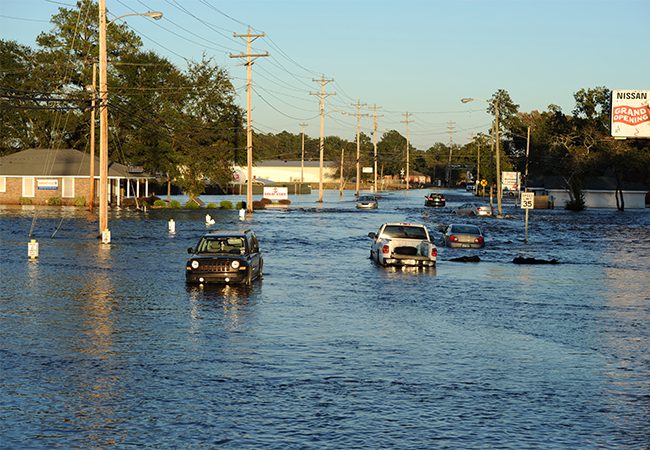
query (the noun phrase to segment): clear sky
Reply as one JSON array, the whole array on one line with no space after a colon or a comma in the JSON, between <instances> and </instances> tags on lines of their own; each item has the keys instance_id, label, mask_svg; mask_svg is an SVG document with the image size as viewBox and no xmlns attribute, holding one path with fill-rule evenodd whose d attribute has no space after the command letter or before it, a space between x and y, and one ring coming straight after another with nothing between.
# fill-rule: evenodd
<instances>
[{"instance_id":1,"label":"clear sky","mask_svg":"<svg viewBox=\"0 0 650 450\"><path fill-rule=\"evenodd\" d=\"M306 134L314 139L320 136L319 96L321 85L313 79L334 79L325 85L326 101L325 136L334 135L351 141L356 138L357 118L335 112L357 113L356 103L365 103L361 114L372 114L371 106L378 106L378 129L394 129L406 136L406 115L408 111L410 144L425 151L436 142L450 143L450 121L453 143L465 144L473 133L489 131L491 118L482 102L460 103L465 96L487 100L499 89L505 89L523 112L547 110L549 104L559 105L566 114L574 108L573 94L583 88L605 86L610 89L650 89L649 0L628 1L552 0L543 1L327 0L106 0L109 20L124 14L159 11L165 15L159 22L145 17L122 18L141 36L146 50L152 50L184 68L186 59L199 61L204 53L229 72L238 91L241 106L246 109L246 69L241 60L228 55L246 53L245 41L232 34L246 34L249 25L253 34L266 34L253 42L253 53L270 53L253 64L253 128L262 133L278 133L285 130L295 134L302 133L301 123L307 123ZM76 7L74 0L0 0L0 37L36 48L35 39L40 32L53 29L48 20L62 7ZM361 131L370 134L374 126L370 117L361 117Z\"/></svg>"}]
</instances>

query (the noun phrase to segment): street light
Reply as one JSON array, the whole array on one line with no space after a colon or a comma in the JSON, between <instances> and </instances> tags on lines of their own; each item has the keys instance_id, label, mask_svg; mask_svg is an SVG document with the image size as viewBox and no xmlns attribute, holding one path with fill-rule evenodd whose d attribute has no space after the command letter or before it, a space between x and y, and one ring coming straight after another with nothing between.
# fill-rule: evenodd
<instances>
[{"instance_id":1,"label":"street light","mask_svg":"<svg viewBox=\"0 0 650 450\"><path fill-rule=\"evenodd\" d=\"M480 101L492 105L495 109L496 149L496 175L497 193L498 211L497 218L502 218L501 194L500 171L500 163L499 140L499 126L498 122L499 118L498 105L498 101L493 102L495 103L475 98L464 98L460 100L463 103L467 103L473 101Z\"/></svg>"},{"instance_id":2,"label":"street light","mask_svg":"<svg viewBox=\"0 0 650 450\"><path fill-rule=\"evenodd\" d=\"M163 16L162 12L150 12L138 14L128 14L118 17L107 23L106 20L106 0L99 0L99 68L100 112L100 154L99 219L99 230L101 234L108 230L108 223L107 219L108 207L107 191L108 177L108 102L107 79L107 62L106 35L107 25L112 23L121 18L129 16L146 16L158 20ZM93 198L90 202L94 202Z\"/></svg>"}]
</instances>

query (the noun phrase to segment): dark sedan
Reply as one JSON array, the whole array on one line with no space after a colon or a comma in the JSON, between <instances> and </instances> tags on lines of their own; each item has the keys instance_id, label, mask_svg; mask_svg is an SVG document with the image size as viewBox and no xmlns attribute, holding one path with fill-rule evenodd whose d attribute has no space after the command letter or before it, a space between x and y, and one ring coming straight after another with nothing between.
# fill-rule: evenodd
<instances>
[{"instance_id":1,"label":"dark sedan","mask_svg":"<svg viewBox=\"0 0 650 450\"><path fill-rule=\"evenodd\" d=\"M459 248L481 248L485 247L485 242L484 237L479 227L474 225L460 224L450 224L442 231L443 235L443 240L446 247Z\"/></svg>"},{"instance_id":2,"label":"dark sedan","mask_svg":"<svg viewBox=\"0 0 650 450\"><path fill-rule=\"evenodd\" d=\"M445 199L443 195L439 193L431 193L427 196L425 196L425 206L432 207L441 207L445 206Z\"/></svg>"}]
</instances>

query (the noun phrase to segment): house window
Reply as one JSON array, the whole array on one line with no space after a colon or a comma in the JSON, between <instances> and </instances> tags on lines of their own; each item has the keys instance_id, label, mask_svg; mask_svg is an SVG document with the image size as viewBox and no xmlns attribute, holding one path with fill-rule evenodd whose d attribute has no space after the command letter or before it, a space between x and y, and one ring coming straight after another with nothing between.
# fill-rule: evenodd
<instances>
[{"instance_id":1,"label":"house window","mask_svg":"<svg viewBox=\"0 0 650 450\"><path fill-rule=\"evenodd\" d=\"M6 192L6 177L0 177L0 192Z\"/></svg>"},{"instance_id":2,"label":"house window","mask_svg":"<svg viewBox=\"0 0 650 450\"><path fill-rule=\"evenodd\" d=\"M74 196L74 178L62 178L62 197L65 198L73 198Z\"/></svg>"},{"instance_id":3,"label":"house window","mask_svg":"<svg viewBox=\"0 0 650 450\"><path fill-rule=\"evenodd\" d=\"M27 178L23 178L22 195L24 197L34 197L34 189L35 179L33 178L29 178L25 177Z\"/></svg>"}]
</instances>

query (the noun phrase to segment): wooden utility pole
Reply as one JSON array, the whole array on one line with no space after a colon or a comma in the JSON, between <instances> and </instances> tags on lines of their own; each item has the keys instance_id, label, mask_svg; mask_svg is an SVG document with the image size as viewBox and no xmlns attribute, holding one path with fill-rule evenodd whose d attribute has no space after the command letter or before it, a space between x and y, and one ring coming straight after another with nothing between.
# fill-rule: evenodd
<instances>
[{"instance_id":1,"label":"wooden utility pole","mask_svg":"<svg viewBox=\"0 0 650 450\"><path fill-rule=\"evenodd\" d=\"M409 131L409 123L413 121L409 119L409 114L407 111L405 114L406 120L400 123L406 123L407 140L406 147L406 189L408 194L409 189L410 177L410 154Z\"/></svg>"},{"instance_id":2,"label":"wooden utility pole","mask_svg":"<svg viewBox=\"0 0 650 450\"><path fill-rule=\"evenodd\" d=\"M252 154L253 150L252 141L252 121L251 117L252 81L252 65L255 58L269 56L268 51L264 54L251 54L251 43L259 37L265 37L264 33L256 35L251 34L250 28L248 28L248 33L244 35L233 34L234 37L239 37L246 40L247 44L247 53L236 55L230 54L230 58L239 58L246 57L247 75L247 209L250 214L253 210L252 193Z\"/></svg>"},{"instance_id":3,"label":"wooden utility pole","mask_svg":"<svg viewBox=\"0 0 650 450\"><path fill-rule=\"evenodd\" d=\"M300 124L302 127L302 142L301 171L301 183L304 183L304 151L305 131L305 127L309 125L307 124L304 123ZM301 187L301 193L302 191L302 185Z\"/></svg>"},{"instance_id":4,"label":"wooden utility pole","mask_svg":"<svg viewBox=\"0 0 650 450\"><path fill-rule=\"evenodd\" d=\"M95 186L95 177L94 173L95 161L95 112L97 91L96 86L96 78L97 66L94 62L93 65L92 99L90 138L90 165L89 188L90 203L89 207L91 214L94 208Z\"/></svg>"},{"instance_id":5,"label":"wooden utility pole","mask_svg":"<svg viewBox=\"0 0 650 450\"><path fill-rule=\"evenodd\" d=\"M362 104L358 100L357 104L353 104L350 106L356 106L358 110L357 114L349 114L356 116L358 120L357 121L357 152L356 167L357 171L356 180L356 195L359 196L360 182L360 122L360 118L370 116L367 114L361 114L360 110L362 106L366 106L366 103Z\"/></svg>"},{"instance_id":6,"label":"wooden utility pole","mask_svg":"<svg viewBox=\"0 0 650 450\"><path fill-rule=\"evenodd\" d=\"M450 142L450 147L448 165L447 175L448 183L448 187L451 187L451 179L452 157L452 146L453 126L454 122L449 122Z\"/></svg>"},{"instance_id":7,"label":"wooden utility pole","mask_svg":"<svg viewBox=\"0 0 650 450\"><path fill-rule=\"evenodd\" d=\"M320 80L316 79L312 79L312 81L321 83L321 93L310 93L310 95L320 95L320 110L321 120L320 143L320 155L319 178L319 197L318 202L321 203L323 202L323 166L324 144L324 100L326 96L332 95L336 95L336 93L325 93L324 88L325 84L334 81L333 79L326 80L323 75Z\"/></svg>"},{"instance_id":8,"label":"wooden utility pole","mask_svg":"<svg viewBox=\"0 0 650 450\"><path fill-rule=\"evenodd\" d=\"M379 109L382 107L377 107L375 103L372 109L374 110L374 163L374 185L375 193L377 193L377 168L378 170L377 163L377 117L383 117L383 115L379 116L377 114L377 109Z\"/></svg>"}]
</instances>

